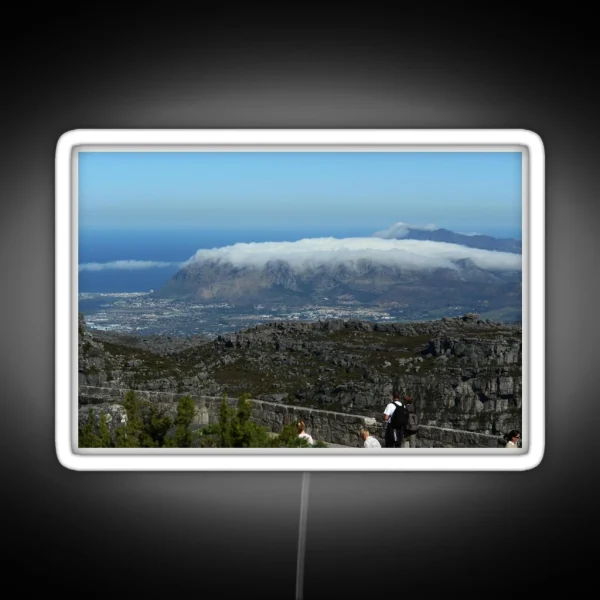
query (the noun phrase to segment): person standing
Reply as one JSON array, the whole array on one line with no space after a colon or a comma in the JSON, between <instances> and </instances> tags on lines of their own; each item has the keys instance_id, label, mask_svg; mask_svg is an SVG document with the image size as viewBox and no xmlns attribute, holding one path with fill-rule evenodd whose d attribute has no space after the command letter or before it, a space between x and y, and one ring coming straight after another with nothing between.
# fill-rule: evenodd
<instances>
[{"instance_id":1,"label":"person standing","mask_svg":"<svg viewBox=\"0 0 600 600\"><path fill-rule=\"evenodd\" d=\"M519 430L513 430L504 437L508 440L505 447L508 448L518 448L518 444L521 437Z\"/></svg>"},{"instance_id":2,"label":"person standing","mask_svg":"<svg viewBox=\"0 0 600 600\"><path fill-rule=\"evenodd\" d=\"M365 448L381 448L381 445L377 439L371 436L369 431L365 428L361 428L360 435L363 440L364 444L363 444Z\"/></svg>"},{"instance_id":3,"label":"person standing","mask_svg":"<svg viewBox=\"0 0 600 600\"><path fill-rule=\"evenodd\" d=\"M395 390L392 395L392 401L386 407L384 412L385 430L385 444L387 448L394 447L402 447L402 443L404 430L404 414L405 408L400 399L400 394Z\"/></svg>"},{"instance_id":4,"label":"person standing","mask_svg":"<svg viewBox=\"0 0 600 600\"><path fill-rule=\"evenodd\" d=\"M314 445L314 441L311 435L306 432L306 427L304 422L300 420L299 422L298 420L297 427L298 437L306 439L311 446Z\"/></svg>"},{"instance_id":5,"label":"person standing","mask_svg":"<svg viewBox=\"0 0 600 600\"><path fill-rule=\"evenodd\" d=\"M415 409L412 396L406 395L404 398L404 403L408 412L408 421L405 427L403 447L416 448L416 439L419 426L419 418Z\"/></svg>"}]
</instances>

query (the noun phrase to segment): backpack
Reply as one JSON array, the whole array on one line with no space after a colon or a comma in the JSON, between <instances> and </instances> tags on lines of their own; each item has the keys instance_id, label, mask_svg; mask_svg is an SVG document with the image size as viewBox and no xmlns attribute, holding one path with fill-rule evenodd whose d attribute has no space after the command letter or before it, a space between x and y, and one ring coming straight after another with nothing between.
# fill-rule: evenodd
<instances>
[{"instance_id":1,"label":"backpack","mask_svg":"<svg viewBox=\"0 0 600 600\"><path fill-rule=\"evenodd\" d=\"M392 414L389 422L391 427L394 429L402 429L407 425L408 421L408 411L405 405L394 402L396 408Z\"/></svg>"},{"instance_id":2,"label":"backpack","mask_svg":"<svg viewBox=\"0 0 600 600\"><path fill-rule=\"evenodd\" d=\"M414 432L418 430L420 422L419 418L413 406L408 410L408 417L407 422L405 427L407 431Z\"/></svg>"}]
</instances>

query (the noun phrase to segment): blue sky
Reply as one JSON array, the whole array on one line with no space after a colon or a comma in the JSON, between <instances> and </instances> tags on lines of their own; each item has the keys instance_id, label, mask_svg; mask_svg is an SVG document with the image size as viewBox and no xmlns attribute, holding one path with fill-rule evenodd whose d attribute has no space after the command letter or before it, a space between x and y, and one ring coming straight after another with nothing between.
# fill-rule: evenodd
<instances>
[{"instance_id":1,"label":"blue sky","mask_svg":"<svg viewBox=\"0 0 600 600\"><path fill-rule=\"evenodd\" d=\"M521 231L521 153L412 153L296 152L274 153L258 152L236 153L88 152L79 154L79 222L82 229L170 229L211 228L219 230L312 228L321 231L360 228L383 229L398 221L418 225L433 224L466 233L503 228Z\"/></svg>"}]
</instances>

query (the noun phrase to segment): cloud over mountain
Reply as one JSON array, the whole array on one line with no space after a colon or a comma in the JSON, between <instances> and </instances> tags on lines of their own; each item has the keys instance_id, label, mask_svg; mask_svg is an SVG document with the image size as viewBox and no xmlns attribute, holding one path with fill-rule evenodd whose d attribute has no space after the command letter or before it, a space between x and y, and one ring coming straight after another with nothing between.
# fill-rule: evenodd
<instances>
[{"instance_id":1,"label":"cloud over mountain","mask_svg":"<svg viewBox=\"0 0 600 600\"><path fill-rule=\"evenodd\" d=\"M415 270L445 268L457 269L455 261L470 260L479 268L491 271L521 270L522 264L521 255L512 253L486 250L449 243L419 240L386 239L374 236L362 238L346 238L340 239L331 237L311 238L290 242L241 243L219 248L198 250L186 264L190 266L208 261L230 264L237 266L262 268L270 262L281 261L285 262L292 268L300 271L315 268L322 265L343 264L350 268L366 261L383 266Z\"/></svg>"},{"instance_id":2,"label":"cloud over mountain","mask_svg":"<svg viewBox=\"0 0 600 600\"><path fill-rule=\"evenodd\" d=\"M119 260L102 263L94 262L79 264L79 271L92 271L115 270L135 270L176 266L183 266L184 263L176 262L153 261L131 260Z\"/></svg>"},{"instance_id":3,"label":"cloud over mountain","mask_svg":"<svg viewBox=\"0 0 600 600\"><path fill-rule=\"evenodd\" d=\"M434 224L429 224L422 226L409 224L402 222L397 222L386 229L374 233L373 236L385 239L399 239L404 237L412 230L431 231L435 231L439 228Z\"/></svg>"}]
</instances>

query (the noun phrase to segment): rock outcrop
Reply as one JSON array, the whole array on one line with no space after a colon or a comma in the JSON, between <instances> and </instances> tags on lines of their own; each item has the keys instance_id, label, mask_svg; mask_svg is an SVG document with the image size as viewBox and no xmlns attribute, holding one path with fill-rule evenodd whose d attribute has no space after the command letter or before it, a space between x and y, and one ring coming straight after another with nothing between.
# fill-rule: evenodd
<instances>
[{"instance_id":1,"label":"rock outcrop","mask_svg":"<svg viewBox=\"0 0 600 600\"><path fill-rule=\"evenodd\" d=\"M521 326L481 320L476 314L418 323L374 323L361 321L277 322L218 337L208 342L180 346L178 350L139 343L128 345L109 341L111 335L104 333L101 342L88 331L80 316L79 382L85 385L191 394L201 396L237 396L247 392L256 399L379 419L393 389L412 394L423 424L448 429L463 430L495 435L513 428L521 428L522 362Z\"/></svg>"}]
</instances>

